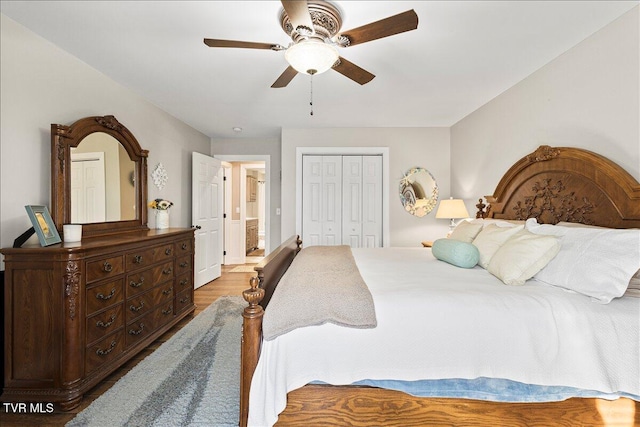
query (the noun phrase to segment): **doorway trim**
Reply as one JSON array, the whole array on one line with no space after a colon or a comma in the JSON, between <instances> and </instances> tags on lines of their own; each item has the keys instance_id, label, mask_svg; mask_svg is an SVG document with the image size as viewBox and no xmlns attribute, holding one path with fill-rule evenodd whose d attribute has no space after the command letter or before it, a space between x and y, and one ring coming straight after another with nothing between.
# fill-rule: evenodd
<instances>
[{"instance_id":1,"label":"doorway trim","mask_svg":"<svg viewBox=\"0 0 640 427\"><path fill-rule=\"evenodd\" d=\"M389 147L296 147L296 234L302 237L302 193L303 173L302 168L304 155L378 155L382 156L382 229L382 246L387 248L390 244L389 211Z\"/></svg>"},{"instance_id":2,"label":"doorway trim","mask_svg":"<svg viewBox=\"0 0 640 427\"><path fill-rule=\"evenodd\" d=\"M267 254L270 246L271 212L270 206L271 198L270 192L271 182L271 167L270 165L271 155L213 155L213 157L227 162L243 162L247 163L264 162L265 172L265 254ZM246 169L241 168L241 175L243 171L245 176L240 178L240 196L242 201L245 194L246 179ZM241 203L241 213L240 218L246 218L246 207ZM246 224L241 224L241 229L240 236L246 235ZM242 250L242 259L244 264L245 253ZM232 212L225 205L225 212ZM225 223L225 233L227 233L227 228ZM225 241L225 251L227 246Z\"/></svg>"}]
</instances>

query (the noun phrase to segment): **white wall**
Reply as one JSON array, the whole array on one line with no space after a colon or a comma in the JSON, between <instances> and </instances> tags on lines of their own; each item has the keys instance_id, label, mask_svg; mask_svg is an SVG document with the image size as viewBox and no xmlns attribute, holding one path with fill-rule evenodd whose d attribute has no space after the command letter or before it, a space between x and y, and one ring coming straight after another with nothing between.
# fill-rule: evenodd
<instances>
[{"instance_id":1,"label":"white wall","mask_svg":"<svg viewBox=\"0 0 640 427\"><path fill-rule=\"evenodd\" d=\"M492 194L500 179L512 164L541 145L580 147L599 153L619 164L637 179L640 179L640 109L639 105L640 85L640 7L635 8L579 44L451 127L451 164L453 193L466 199L470 210L479 197Z\"/></svg>"},{"instance_id":2,"label":"white wall","mask_svg":"<svg viewBox=\"0 0 640 427\"><path fill-rule=\"evenodd\" d=\"M282 129L282 240L286 239L296 233L296 190L295 186L296 174L296 147L389 147L389 226L391 246L420 246L421 240L432 240L445 236L448 229L448 221L435 219L435 210L420 219L405 212L398 196L399 182L405 172L412 167L420 166L430 171L437 181L440 192L440 199L450 197L450 173L449 128L333 128L329 129Z\"/></svg>"},{"instance_id":3,"label":"white wall","mask_svg":"<svg viewBox=\"0 0 640 427\"><path fill-rule=\"evenodd\" d=\"M50 204L50 127L52 123L68 125L83 117L92 116L113 115L133 133L142 147L149 150L149 174L160 161L167 170L169 178L167 186L160 192L149 177L149 198L163 197L174 202L171 212L171 226L186 227L191 226L191 151L208 154L210 150L209 138L166 113L126 88L2 14L0 32L0 121L2 125L0 132L0 243L2 247L11 246L15 238L31 226L24 207L30 204ZM151 227L154 220L153 215L149 215Z\"/></svg>"}]
</instances>

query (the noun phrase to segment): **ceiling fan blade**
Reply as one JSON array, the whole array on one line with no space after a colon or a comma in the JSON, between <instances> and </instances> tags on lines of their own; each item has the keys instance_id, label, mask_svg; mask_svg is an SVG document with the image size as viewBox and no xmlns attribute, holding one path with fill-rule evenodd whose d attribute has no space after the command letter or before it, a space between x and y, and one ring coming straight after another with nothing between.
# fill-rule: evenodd
<instances>
[{"instance_id":1,"label":"ceiling fan blade","mask_svg":"<svg viewBox=\"0 0 640 427\"><path fill-rule=\"evenodd\" d=\"M285 10L294 29L300 26L304 26L312 30L314 29L310 13L309 12L308 5L306 0L282 0L281 2Z\"/></svg>"},{"instance_id":2,"label":"ceiling fan blade","mask_svg":"<svg viewBox=\"0 0 640 427\"><path fill-rule=\"evenodd\" d=\"M279 88L286 87L288 84L298 73L293 67L289 66L279 77L272 85L271 87L274 88Z\"/></svg>"},{"instance_id":3,"label":"ceiling fan blade","mask_svg":"<svg viewBox=\"0 0 640 427\"><path fill-rule=\"evenodd\" d=\"M207 46L212 47L235 48L265 49L270 50L284 50L285 48L278 44L251 42L229 40L211 39L205 38L204 42Z\"/></svg>"},{"instance_id":4,"label":"ceiling fan blade","mask_svg":"<svg viewBox=\"0 0 640 427\"><path fill-rule=\"evenodd\" d=\"M390 36L404 32L416 29L418 25L418 17L413 9L408 11L347 31L341 33L336 37L345 36L349 38L350 42L348 46L351 46Z\"/></svg>"},{"instance_id":5,"label":"ceiling fan blade","mask_svg":"<svg viewBox=\"0 0 640 427\"><path fill-rule=\"evenodd\" d=\"M354 64L348 61L342 57L339 57L340 61L338 65L332 68L336 71L340 73L350 79L362 85L363 85L371 81L376 76Z\"/></svg>"}]
</instances>

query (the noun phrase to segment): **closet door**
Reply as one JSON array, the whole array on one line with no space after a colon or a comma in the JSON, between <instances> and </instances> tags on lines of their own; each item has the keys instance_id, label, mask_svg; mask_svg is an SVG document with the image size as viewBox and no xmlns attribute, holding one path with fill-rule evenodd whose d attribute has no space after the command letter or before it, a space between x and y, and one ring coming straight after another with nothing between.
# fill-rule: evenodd
<instances>
[{"instance_id":1,"label":"closet door","mask_svg":"<svg viewBox=\"0 0 640 427\"><path fill-rule=\"evenodd\" d=\"M342 156L303 156L303 218L302 229L304 246L323 245L336 245L342 242L341 231L342 227L341 216L342 194Z\"/></svg>"},{"instance_id":2,"label":"closet door","mask_svg":"<svg viewBox=\"0 0 640 427\"><path fill-rule=\"evenodd\" d=\"M362 238L361 247L382 247L382 196L383 192L382 183L382 156L363 156L362 161L362 220L361 224L362 230Z\"/></svg>"},{"instance_id":3,"label":"closet door","mask_svg":"<svg viewBox=\"0 0 640 427\"><path fill-rule=\"evenodd\" d=\"M344 156L342 167L343 181L342 214L342 244L356 248L362 246L362 210L363 202L362 198L363 178L362 174L363 156Z\"/></svg>"}]
</instances>

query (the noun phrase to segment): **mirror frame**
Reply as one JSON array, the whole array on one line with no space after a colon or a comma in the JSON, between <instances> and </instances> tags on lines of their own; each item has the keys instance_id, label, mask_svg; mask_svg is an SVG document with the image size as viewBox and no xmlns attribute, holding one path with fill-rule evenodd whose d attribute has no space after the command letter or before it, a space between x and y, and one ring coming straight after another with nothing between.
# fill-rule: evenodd
<instances>
[{"instance_id":1,"label":"mirror frame","mask_svg":"<svg viewBox=\"0 0 640 427\"><path fill-rule=\"evenodd\" d=\"M56 227L61 234L63 224L71 224L71 147L77 147L84 138L93 133L100 132L106 133L116 139L126 150L131 160L135 163L136 199L137 219L131 220L91 223L83 224L83 237L99 236L137 230L148 230L147 221L147 164L148 150L143 150L131 132L112 115L87 117L80 119L69 126L57 124L51 124L51 212Z\"/></svg>"},{"instance_id":2,"label":"mirror frame","mask_svg":"<svg viewBox=\"0 0 640 427\"><path fill-rule=\"evenodd\" d=\"M399 194L402 206L406 212L410 214L419 218L427 216L436 206L437 202L439 198L439 189L437 181L433 175L428 169L421 167L413 167L408 169L404 176L400 181L399 190ZM416 214L415 210L407 209L408 204L404 192L405 186L404 182L411 176L422 172L426 173L430 177L433 182L431 197L428 199L433 201L433 206L429 210L425 212L421 215ZM414 206L413 204L410 206Z\"/></svg>"}]
</instances>

